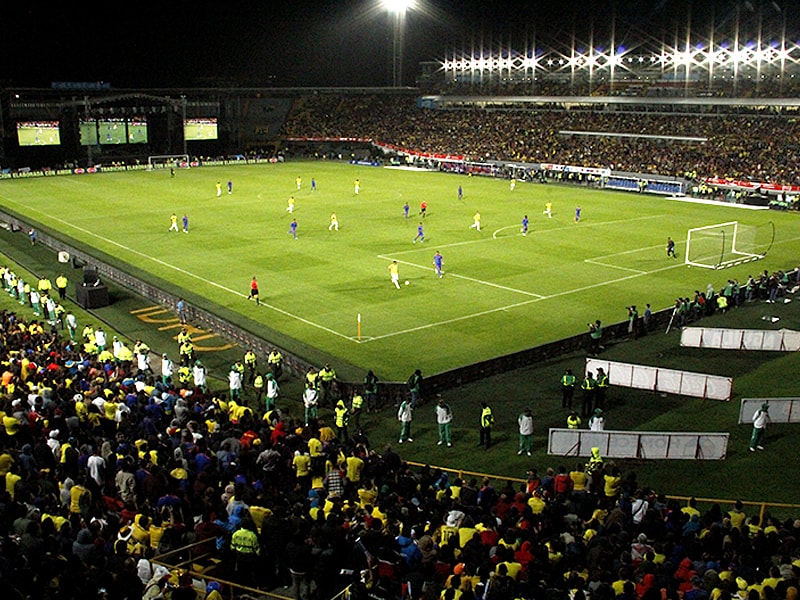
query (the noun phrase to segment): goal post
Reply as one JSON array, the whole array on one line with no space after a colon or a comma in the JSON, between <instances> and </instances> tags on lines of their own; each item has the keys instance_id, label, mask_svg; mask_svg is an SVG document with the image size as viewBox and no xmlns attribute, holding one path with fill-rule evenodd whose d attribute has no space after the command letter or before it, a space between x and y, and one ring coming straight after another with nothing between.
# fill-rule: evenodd
<instances>
[{"instance_id":1,"label":"goal post","mask_svg":"<svg viewBox=\"0 0 800 600\"><path fill-rule=\"evenodd\" d=\"M150 171L158 169L173 168L189 168L190 166L188 154L175 154L171 155L160 155L148 156L147 170Z\"/></svg>"},{"instance_id":2,"label":"goal post","mask_svg":"<svg viewBox=\"0 0 800 600\"><path fill-rule=\"evenodd\" d=\"M757 226L740 224L737 220L723 223L689 229L687 233L685 264L703 268L722 269L764 258L774 242L775 232L774 224L770 221L766 224Z\"/></svg>"}]
</instances>

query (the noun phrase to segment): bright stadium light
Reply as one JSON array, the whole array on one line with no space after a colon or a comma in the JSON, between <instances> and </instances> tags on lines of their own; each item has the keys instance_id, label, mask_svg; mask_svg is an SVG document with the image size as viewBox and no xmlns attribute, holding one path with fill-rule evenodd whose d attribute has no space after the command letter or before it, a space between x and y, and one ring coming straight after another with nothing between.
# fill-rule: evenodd
<instances>
[{"instance_id":1,"label":"bright stadium light","mask_svg":"<svg viewBox=\"0 0 800 600\"><path fill-rule=\"evenodd\" d=\"M402 63L404 31L405 19L406 13L414 8L416 4L415 0L383 0L382 4L392 17L393 34L392 51L392 87L400 87L402 84L402 74L403 68Z\"/></svg>"}]
</instances>

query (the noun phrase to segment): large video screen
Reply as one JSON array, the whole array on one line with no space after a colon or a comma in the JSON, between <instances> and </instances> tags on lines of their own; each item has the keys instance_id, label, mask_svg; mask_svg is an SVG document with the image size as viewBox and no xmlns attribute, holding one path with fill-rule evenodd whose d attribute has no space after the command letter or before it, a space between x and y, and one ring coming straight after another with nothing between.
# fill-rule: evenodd
<instances>
[{"instance_id":1,"label":"large video screen","mask_svg":"<svg viewBox=\"0 0 800 600\"><path fill-rule=\"evenodd\" d=\"M27 122L17 122L17 135L19 146L39 146L60 145L60 139L59 121L29 121Z\"/></svg>"},{"instance_id":2,"label":"large video screen","mask_svg":"<svg viewBox=\"0 0 800 600\"><path fill-rule=\"evenodd\" d=\"M143 118L134 118L127 121L128 130L128 142L131 144L146 144L148 140L147 120Z\"/></svg>"},{"instance_id":3,"label":"large video screen","mask_svg":"<svg viewBox=\"0 0 800 600\"><path fill-rule=\"evenodd\" d=\"M79 119L80 144L83 146L93 146L98 144L97 123L96 119Z\"/></svg>"},{"instance_id":4,"label":"large video screen","mask_svg":"<svg viewBox=\"0 0 800 600\"><path fill-rule=\"evenodd\" d=\"M216 140L218 137L218 124L216 118L195 118L184 120L184 139L188 141L195 140Z\"/></svg>"},{"instance_id":5,"label":"large video screen","mask_svg":"<svg viewBox=\"0 0 800 600\"><path fill-rule=\"evenodd\" d=\"M100 144L111 145L126 144L127 140L126 123L124 118L106 118L98 120L98 140Z\"/></svg>"}]
</instances>

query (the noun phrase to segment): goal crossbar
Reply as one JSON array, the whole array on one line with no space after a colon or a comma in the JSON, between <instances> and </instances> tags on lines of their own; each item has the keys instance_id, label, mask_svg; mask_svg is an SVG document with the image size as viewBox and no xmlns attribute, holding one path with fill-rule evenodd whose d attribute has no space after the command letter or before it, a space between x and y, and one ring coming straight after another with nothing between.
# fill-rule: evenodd
<instances>
[{"instance_id":1,"label":"goal crossbar","mask_svg":"<svg viewBox=\"0 0 800 600\"><path fill-rule=\"evenodd\" d=\"M722 223L689 229L687 233L685 264L710 269L723 269L764 258L765 253L750 252L740 246L740 226L738 220ZM694 234L696 248L698 236L708 236L714 240L706 255L699 258L693 254L692 239Z\"/></svg>"}]
</instances>

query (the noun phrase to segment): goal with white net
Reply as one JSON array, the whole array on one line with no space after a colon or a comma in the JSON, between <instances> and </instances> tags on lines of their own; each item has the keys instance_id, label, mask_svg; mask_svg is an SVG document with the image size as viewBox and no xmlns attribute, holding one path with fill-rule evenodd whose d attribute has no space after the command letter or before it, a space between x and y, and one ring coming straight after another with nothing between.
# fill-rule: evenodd
<instances>
[{"instance_id":1,"label":"goal with white net","mask_svg":"<svg viewBox=\"0 0 800 600\"><path fill-rule=\"evenodd\" d=\"M722 269L764 258L774 242L775 232L774 224L770 222L759 226L739 224L738 220L724 223L689 229L687 236L685 264L692 266L713 269Z\"/></svg>"},{"instance_id":2,"label":"goal with white net","mask_svg":"<svg viewBox=\"0 0 800 600\"><path fill-rule=\"evenodd\" d=\"M149 156L148 159L147 170L150 171L158 169L173 168L190 168L189 157L187 154L178 154L176 155L161 155Z\"/></svg>"}]
</instances>

